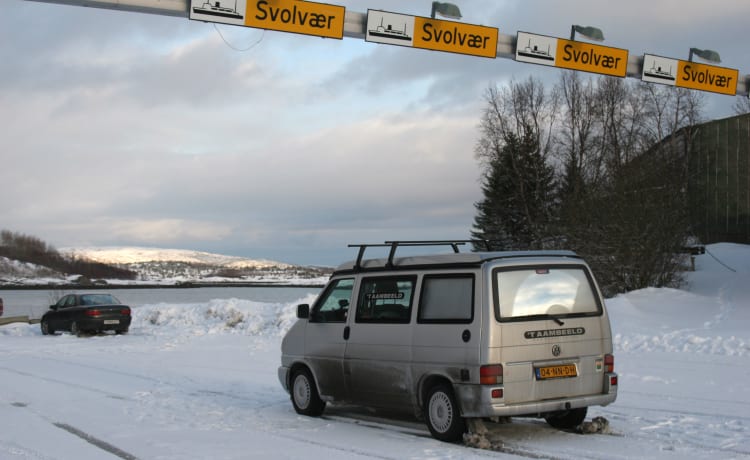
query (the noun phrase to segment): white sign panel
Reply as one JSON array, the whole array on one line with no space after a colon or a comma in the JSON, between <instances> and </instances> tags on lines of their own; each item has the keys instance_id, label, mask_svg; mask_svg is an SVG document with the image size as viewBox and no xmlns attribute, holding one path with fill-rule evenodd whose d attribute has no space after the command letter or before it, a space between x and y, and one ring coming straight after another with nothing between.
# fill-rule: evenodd
<instances>
[{"instance_id":1,"label":"white sign panel","mask_svg":"<svg viewBox=\"0 0 750 460\"><path fill-rule=\"evenodd\" d=\"M247 5L246 0L226 0L222 1L212 0L192 0L191 3L189 18L195 20L203 20L209 22L213 22L243 26L246 9Z\"/></svg>"},{"instance_id":2,"label":"white sign panel","mask_svg":"<svg viewBox=\"0 0 750 460\"><path fill-rule=\"evenodd\" d=\"M644 54L642 80L647 82L665 84L675 86L676 83L679 61L675 59L668 58L652 55Z\"/></svg>"},{"instance_id":3,"label":"white sign panel","mask_svg":"<svg viewBox=\"0 0 750 460\"><path fill-rule=\"evenodd\" d=\"M537 35L519 31L517 35L516 56L517 61L546 65L551 66L555 66L555 60L557 48L557 38L540 35Z\"/></svg>"},{"instance_id":4,"label":"white sign panel","mask_svg":"<svg viewBox=\"0 0 750 460\"><path fill-rule=\"evenodd\" d=\"M366 41L380 43L413 47L413 37L415 21L415 16L405 15L382 11L368 10L366 33Z\"/></svg>"}]
</instances>

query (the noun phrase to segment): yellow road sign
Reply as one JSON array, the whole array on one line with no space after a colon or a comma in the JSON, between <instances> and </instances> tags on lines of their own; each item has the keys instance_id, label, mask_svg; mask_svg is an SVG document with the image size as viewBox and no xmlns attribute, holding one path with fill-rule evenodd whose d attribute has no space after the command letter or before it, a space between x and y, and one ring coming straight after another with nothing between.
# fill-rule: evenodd
<instances>
[{"instance_id":1,"label":"yellow road sign","mask_svg":"<svg viewBox=\"0 0 750 460\"><path fill-rule=\"evenodd\" d=\"M738 70L686 61L679 61L678 68L676 86L681 87L719 93L729 95L735 95L736 93L739 74Z\"/></svg>"},{"instance_id":2,"label":"yellow road sign","mask_svg":"<svg viewBox=\"0 0 750 460\"><path fill-rule=\"evenodd\" d=\"M609 47L582 42L562 39L557 38L557 50L555 54L555 66L574 70L578 70L619 77L626 77L628 58L628 51L623 49Z\"/></svg>"},{"instance_id":3,"label":"yellow road sign","mask_svg":"<svg viewBox=\"0 0 750 460\"><path fill-rule=\"evenodd\" d=\"M247 6L244 21L244 26L324 37L342 39L345 15L345 7L341 6L297 0L247 0Z\"/></svg>"},{"instance_id":4,"label":"yellow road sign","mask_svg":"<svg viewBox=\"0 0 750 460\"><path fill-rule=\"evenodd\" d=\"M499 32L496 28L454 22L377 10L368 10L365 41L440 51L492 58L496 58Z\"/></svg>"},{"instance_id":5,"label":"yellow road sign","mask_svg":"<svg viewBox=\"0 0 750 460\"><path fill-rule=\"evenodd\" d=\"M425 17L414 17L414 26L413 47L418 48L478 56L482 57L495 58L497 53L498 29L490 27L433 19Z\"/></svg>"}]
</instances>

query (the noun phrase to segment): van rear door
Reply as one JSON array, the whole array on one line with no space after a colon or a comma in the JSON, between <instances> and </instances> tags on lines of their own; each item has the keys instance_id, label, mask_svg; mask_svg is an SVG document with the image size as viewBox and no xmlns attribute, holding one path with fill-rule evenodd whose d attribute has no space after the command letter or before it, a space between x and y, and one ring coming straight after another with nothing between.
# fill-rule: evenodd
<instances>
[{"instance_id":1,"label":"van rear door","mask_svg":"<svg viewBox=\"0 0 750 460\"><path fill-rule=\"evenodd\" d=\"M493 289L495 312L495 321L490 347L491 361L503 363L504 404L515 404L604 393L604 355L612 352L610 328L604 305L588 268L583 265L546 265L496 268L493 272Z\"/></svg>"}]
</instances>

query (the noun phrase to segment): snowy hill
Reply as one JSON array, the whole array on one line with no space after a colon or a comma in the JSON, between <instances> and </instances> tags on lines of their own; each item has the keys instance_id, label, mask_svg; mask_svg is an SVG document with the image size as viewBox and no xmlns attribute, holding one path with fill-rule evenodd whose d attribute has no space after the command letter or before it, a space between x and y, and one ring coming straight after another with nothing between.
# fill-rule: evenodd
<instances>
[{"instance_id":1,"label":"snowy hill","mask_svg":"<svg viewBox=\"0 0 750 460\"><path fill-rule=\"evenodd\" d=\"M84 259L126 269L137 273L137 280L103 280L108 285L145 284L173 285L183 283L259 283L320 285L324 284L330 274L329 268L297 266L263 259L259 260L190 250L132 247L85 247L83 248L65 248L58 251L64 256L79 259ZM60 273L43 266L24 263L0 257L0 285L40 285L76 283L79 279L79 274L71 273Z\"/></svg>"},{"instance_id":2,"label":"snowy hill","mask_svg":"<svg viewBox=\"0 0 750 460\"><path fill-rule=\"evenodd\" d=\"M60 252L67 255L73 255L98 262L115 265L121 265L164 262L177 262L198 265L207 265L239 269L244 268L266 268L270 267L285 268L291 268L292 266L284 263L266 260L257 260L190 250L135 247L85 247L83 248L69 248L61 249Z\"/></svg>"}]
</instances>

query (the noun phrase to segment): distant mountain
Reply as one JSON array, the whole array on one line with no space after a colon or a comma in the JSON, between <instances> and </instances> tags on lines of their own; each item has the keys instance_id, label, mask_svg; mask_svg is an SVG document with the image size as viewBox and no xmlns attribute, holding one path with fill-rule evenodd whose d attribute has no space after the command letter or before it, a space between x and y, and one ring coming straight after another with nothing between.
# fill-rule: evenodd
<instances>
[{"instance_id":1,"label":"distant mountain","mask_svg":"<svg viewBox=\"0 0 750 460\"><path fill-rule=\"evenodd\" d=\"M83 248L64 248L59 251L65 255L79 257L102 263L117 265L125 265L149 263L170 262L238 269L253 268L264 268L275 267L281 269L294 268L289 264L261 259L259 260L190 250L135 247L85 247Z\"/></svg>"},{"instance_id":2,"label":"distant mountain","mask_svg":"<svg viewBox=\"0 0 750 460\"><path fill-rule=\"evenodd\" d=\"M146 285L249 283L321 285L325 283L331 272L331 268L299 266L263 259L259 260L190 250L131 247L79 247L59 249L60 256L72 260L85 260L129 270L138 274L135 280L89 280L75 273L61 273L42 266L15 261L0 256L0 285L44 285L66 283L76 283Z\"/></svg>"}]
</instances>

